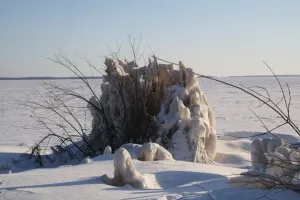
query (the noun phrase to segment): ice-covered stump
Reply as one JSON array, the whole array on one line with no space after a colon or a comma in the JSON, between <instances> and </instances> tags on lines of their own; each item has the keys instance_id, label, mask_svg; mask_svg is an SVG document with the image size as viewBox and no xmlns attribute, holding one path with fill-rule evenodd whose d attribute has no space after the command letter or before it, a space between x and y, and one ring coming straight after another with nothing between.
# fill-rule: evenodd
<instances>
[{"instance_id":1,"label":"ice-covered stump","mask_svg":"<svg viewBox=\"0 0 300 200\"><path fill-rule=\"evenodd\" d=\"M135 188L147 188L147 182L145 177L136 170L132 162L131 157L127 150L123 148L119 148L115 153L114 162L114 176L113 178L109 178L106 174L101 177L103 182L106 184L119 187L128 184Z\"/></svg>"},{"instance_id":2,"label":"ice-covered stump","mask_svg":"<svg viewBox=\"0 0 300 200\"><path fill-rule=\"evenodd\" d=\"M93 122L92 131L89 136L89 140L96 151L103 151L106 146L110 145L113 150L125 143L138 143L142 144L151 141L155 141L163 146L172 153L173 157L177 160L185 160L204 163L212 163L216 153L215 151L217 142L215 117L212 109L199 85L198 76L190 69L185 69L181 62L178 70L174 69L172 65L163 64L159 64L155 58L149 61L149 65L139 68L135 62L130 62L113 59L106 59L105 64L107 67L103 82L101 85L102 94L99 98L93 97L89 101ZM93 109L94 105L98 105L101 109Z\"/></svg>"},{"instance_id":3,"label":"ice-covered stump","mask_svg":"<svg viewBox=\"0 0 300 200\"><path fill-rule=\"evenodd\" d=\"M90 134L88 135L87 140L90 144L91 148L96 152L104 150L104 149L109 143L107 135L107 133L102 131L104 127L103 120L100 110L102 109L100 105L99 99L98 99L94 96L92 96L89 100L87 107L90 111L90 113L93 119L92 122L92 130Z\"/></svg>"},{"instance_id":4,"label":"ice-covered stump","mask_svg":"<svg viewBox=\"0 0 300 200\"><path fill-rule=\"evenodd\" d=\"M136 63L107 58L105 61L106 70L101 87L102 92L100 98L92 97L89 102L89 106L93 120L92 125L92 130L89 136L89 141L93 142L93 147L102 152L107 145L111 146L113 150L121 146L122 144L131 142L136 143L143 143L149 141L151 136L155 135L154 131L156 126L154 117L159 113L159 106L161 102L165 88L174 83L170 78L169 73L172 69L172 65L162 65L150 60L148 66L138 67ZM94 110L93 105L97 105L99 109Z\"/></svg>"},{"instance_id":5,"label":"ice-covered stump","mask_svg":"<svg viewBox=\"0 0 300 200\"><path fill-rule=\"evenodd\" d=\"M166 89L164 102L161 107L161 111L158 115L160 137L158 141L165 145L171 152L176 160L187 160L195 162L208 163L212 163L216 153L217 136L216 135L216 123L214 113L203 92L200 88L197 75L190 70L183 67L180 68L180 84L174 85Z\"/></svg>"}]
</instances>

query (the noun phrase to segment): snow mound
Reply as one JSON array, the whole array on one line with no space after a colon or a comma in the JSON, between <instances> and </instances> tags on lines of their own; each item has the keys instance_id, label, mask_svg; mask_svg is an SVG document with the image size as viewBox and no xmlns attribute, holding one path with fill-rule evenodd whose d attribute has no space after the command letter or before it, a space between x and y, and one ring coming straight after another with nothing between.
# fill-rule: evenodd
<instances>
[{"instance_id":1,"label":"snow mound","mask_svg":"<svg viewBox=\"0 0 300 200\"><path fill-rule=\"evenodd\" d=\"M81 163L84 164L88 164L92 162L93 160L89 157L85 158L84 158Z\"/></svg>"},{"instance_id":2,"label":"snow mound","mask_svg":"<svg viewBox=\"0 0 300 200\"><path fill-rule=\"evenodd\" d=\"M108 147L105 147L103 154L105 155L110 154L112 154L112 150L110 146L106 146Z\"/></svg>"},{"instance_id":3,"label":"snow mound","mask_svg":"<svg viewBox=\"0 0 300 200\"><path fill-rule=\"evenodd\" d=\"M113 178L109 178L106 174L102 177L103 182L109 185L116 186L123 186L127 184L128 184L135 188L147 188L147 181L144 176L137 171L134 166L131 159L130 155L127 150L123 148L119 148L115 153L114 164L115 169L114 172L114 176Z\"/></svg>"},{"instance_id":4,"label":"snow mound","mask_svg":"<svg viewBox=\"0 0 300 200\"><path fill-rule=\"evenodd\" d=\"M174 160L172 154L167 150L158 144L154 143L147 143L143 145L142 146L138 151L138 159L142 161L151 161L166 160L170 160L168 161Z\"/></svg>"}]
</instances>

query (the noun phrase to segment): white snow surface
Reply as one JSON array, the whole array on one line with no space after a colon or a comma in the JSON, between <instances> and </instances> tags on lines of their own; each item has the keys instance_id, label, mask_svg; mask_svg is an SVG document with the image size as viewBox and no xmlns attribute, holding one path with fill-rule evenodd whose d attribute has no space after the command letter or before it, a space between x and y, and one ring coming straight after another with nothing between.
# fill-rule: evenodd
<instances>
[{"instance_id":1,"label":"white snow surface","mask_svg":"<svg viewBox=\"0 0 300 200\"><path fill-rule=\"evenodd\" d=\"M35 169L19 173L5 174L0 174L0 199L22 200L25 199L41 199L45 200L60 199L87 199L91 200L95 199L227 199L237 198L246 199L253 199L261 197L267 193L267 197L273 199L299 199L299 194L291 191L284 191L272 190L270 191L258 189L246 189L236 188L228 183L228 178L245 171L246 166L250 166L248 162L250 159L250 152L238 154L251 144L249 140L242 140L228 141L221 139L217 151L226 153L217 153L217 161L221 164L213 165L179 161L154 161L144 162L133 159L133 164L138 171L143 174L150 186L150 189L135 189L128 185L119 188L107 185L102 182L100 176L106 174L113 178L114 170L113 155L104 155L96 157L91 163L47 169ZM225 166L230 162L232 167Z\"/></svg>"},{"instance_id":2,"label":"white snow surface","mask_svg":"<svg viewBox=\"0 0 300 200\"><path fill-rule=\"evenodd\" d=\"M114 174L114 155L103 155L77 165L68 165L57 168L34 169L16 173L14 172L12 159L16 159L20 154L28 150L28 147L45 134L34 129L22 129L23 124L27 126L34 122L29 118L31 111L19 107L12 99L24 98L28 96L34 97L34 90L40 87L38 81L0 81L1 92L0 97L0 174L0 199L17 200L51 200L55 199L68 200L85 199L89 200L110 199L164 199L168 200L183 199L211 199L215 200L240 199L256 199L266 197L270 199L300 199L300 194L292 191L284 190L270 190L239 188L229 184L228 179L241 173L251 169L251 163L250 146L255 137L247 138L243 137L259 133L264 131L260 123L251 113L248 109L256 109L258 102L234 89L206 80L201 80L201 86L214 109L217 120L217 135L219 135L215 160L215 165L178 161L140 161L133 157L133 163L137 171L145 177L150 185L150 189L135 189L128 185L121 187L115 187L104 184L99 177L105 174L112 178ZM265 86L271 90L271 94L276 99L280 99L280 93L275 81L270 77L230 77L223 78L236 84ZM300 104L300 77L282 77L288 82L292 92L292 111L299 110ZM290 128L284 127L278 130L282 138L292 142L299 142L300 138L292 134ZM277 119L273 113L263 107L256 111L265 118L267 124L275 123ZM291 112L292 119L299 125L300 119L300 112ZM57 82L71 85L79 81L70 80L61 80ZM136 146L132 144L125 148L135 153Z\"/></svg>"}]
</instances>

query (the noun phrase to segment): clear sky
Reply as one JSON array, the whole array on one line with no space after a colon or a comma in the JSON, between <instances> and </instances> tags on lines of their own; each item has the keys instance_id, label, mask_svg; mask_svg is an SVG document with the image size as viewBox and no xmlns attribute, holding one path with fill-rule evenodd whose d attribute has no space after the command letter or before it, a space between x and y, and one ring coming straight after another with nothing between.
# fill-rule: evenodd
<instances>
[{"instance_id":1,"label":"clear sky","mask_svg":"<svg viewBox=\"0 0 300 200\"><path fill-rule=\"evenodd\" d=\"M174 62L181 60L188 66L201 74L222 76L227 75L243 75L270 74L261 61L266 60L273 68L277 74L300 74L300 0L193 0L186 1L180 0L102 0L88 1L76 0L0 0L0 76L4 77L25 76L66 76L71 75L67 70L49 61L43 57L51 57L60 50L80 65L84 72L89 73L89 69L83 65L78 58L80 54L86 56L94 65L100 65L103 61L103 56L117 49L122 42L122 57L129 57L128 34L138 38L142 35L141 51L145 50L145 54L154 52L158 56Z\"/></svg>"}]
</instances>

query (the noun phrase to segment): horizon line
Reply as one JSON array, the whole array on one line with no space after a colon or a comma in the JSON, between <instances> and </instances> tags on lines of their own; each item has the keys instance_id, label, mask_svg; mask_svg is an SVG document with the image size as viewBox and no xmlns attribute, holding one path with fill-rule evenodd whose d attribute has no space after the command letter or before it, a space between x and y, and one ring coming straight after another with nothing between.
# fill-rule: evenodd
<instances>
[{"instance_id":1,"label":"horizon line","mask_svg":"<svg viewBox=\"0 0 300 200\"><path fill-rule=\"evenodd\" d=\"M72 76L58 77L60 76L55 77L57 76L27 76L23 77L0 77L0 80L49 80L66 79L80 79L83 77ZM101 79L104 77L100 76L86 76L83 78L92 79Z\"/></svg>"},{"instance_id":2,"label":"horizon line","mask_svg":"<svg viewBox=\"0 0 300 200\"><path fill-rule=\"evenodd\" d=\"M71 76L61 76L63 77L57 76L25 76L23 77L19 76L21 77L0 77L0 80L51 80L70 79L80 79L83 77ZM217 77L222 77L226 78L227 77L259 77L271 77L275 75L234 75L224 76L208 75L206 76ZM277 75L275 76L282 77L293 77L300 76L300 74L283 74L281 75ZM104 77L102 76L86 76L83 78L92 79L101 79Z\"/></svg>"}]
</instances>

